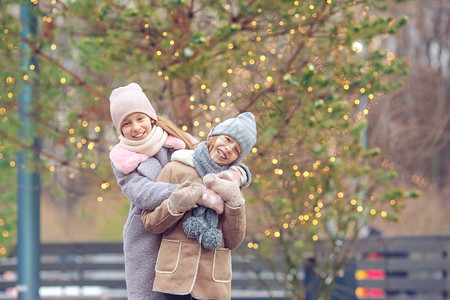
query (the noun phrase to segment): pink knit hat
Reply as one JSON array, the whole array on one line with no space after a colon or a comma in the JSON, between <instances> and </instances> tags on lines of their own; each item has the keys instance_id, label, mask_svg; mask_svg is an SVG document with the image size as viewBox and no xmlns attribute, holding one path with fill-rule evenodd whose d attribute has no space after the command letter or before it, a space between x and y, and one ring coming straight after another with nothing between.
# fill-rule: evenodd
<instances>
[{"instance_id":1,"label":"pink knit hat","mask_svg":"<svg viewBox=\"0 0 450 300\"><path fill-rule=\"evenodd\" d=\"M117 88L113 90L110 96L110 112L113 123L115 127L118 131L121 131L121 125L124 119L129 115L133 113L140 112L144 113L154 120L158 120L157 119L156 113L149 100L143 92L142 88L138 84L134 83L131 83L125 86Z\"/></svg>"}]
</instances>

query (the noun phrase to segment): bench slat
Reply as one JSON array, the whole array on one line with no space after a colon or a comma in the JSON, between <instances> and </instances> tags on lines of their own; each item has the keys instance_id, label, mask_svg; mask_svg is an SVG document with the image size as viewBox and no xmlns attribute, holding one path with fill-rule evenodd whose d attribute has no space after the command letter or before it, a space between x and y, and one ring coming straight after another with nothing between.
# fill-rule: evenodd
<instances>
[{"instance_id":1,"label":"bench slat","mask_svg":"<svg viewBox=\"0 0 450 300\"><path fill-rule=\"evenodd\" d=\"M450 260L444 259L443 258L437 259L411 260L413 259L384 258L377 260L361 260L356 262L357 269L383 269L389 272L400 271L412 272L417 271L422 271L445 270L450 271Z\"/></svg>"}]
</instances>

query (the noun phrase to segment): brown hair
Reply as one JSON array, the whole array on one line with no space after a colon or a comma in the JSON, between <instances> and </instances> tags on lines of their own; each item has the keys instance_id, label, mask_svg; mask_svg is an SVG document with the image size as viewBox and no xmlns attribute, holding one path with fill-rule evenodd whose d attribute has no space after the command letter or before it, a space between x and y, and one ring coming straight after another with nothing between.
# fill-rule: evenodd
<instances>
[{"instance_id":1,"label":"brown hair","mask_svg":"<svg viewBox=\"0 0 450 300\"><path fill-rule=\"evenodd\" d=\"M210 153L212 147L216 141L218 137L217 135L213 135L215 136L210 136L207 140L207 148Z\"/></svg>"},{"instance_id":2,"label":"brown hair","mask_svg":"<svg viewBox=\"0 0 450 300\"><path fill-rule=\"evenodd\" d=\"M157 115L158 120L155 123L170 135L180 139L186 144L186 148L189 149L194 149L195 145L188 135L188 133L187 133L182 130L174 123L168 119L160 115Z\"/></svg>"}]
</instances>

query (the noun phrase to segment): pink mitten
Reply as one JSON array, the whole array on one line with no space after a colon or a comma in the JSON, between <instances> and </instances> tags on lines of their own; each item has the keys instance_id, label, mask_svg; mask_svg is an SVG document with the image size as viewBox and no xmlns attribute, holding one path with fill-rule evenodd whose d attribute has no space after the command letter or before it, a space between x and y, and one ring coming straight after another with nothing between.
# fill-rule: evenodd
<instances>
[{"instance_id":1,"label":"pink mitten","mask_svg":"<svg viewBox=\"0 0 450 300\"><path fill-rule=\"evenodd\" d=\"M228 206L236 208L242 206L245 200L243 198L239 186L230 174L223 174L223 178L221 178L217 175L211 173L206 175L203 179L205 185L216 192L221 195L223 199Z\"/></svg>"},{"instance_id":2,"label":"pink mitten","mask_svg":"<svg viewBox=\"0 0 450 300\"><path fill-rule=\"evenodd\" d=\"M224 207L224 201L222 197L214 191L208 188L206 188L202 196L197 202L198 205L200 205L213 209L219 215L223 213Z\"/></svg>"},{"instance_id":3,"label":"pink mitten","mask_svg":"<svg viewBox=\"0 0 450 300\"><path fill-rule=\"evenodd\" d=\"M217 174L219 178L224 178L226 177L225 173L226 174L230 175L233 180L240 186L242 185L242 175L240 171L235 167L231 167L231 168L225 171L223 171Z\"/></svg>"}]
</instances>

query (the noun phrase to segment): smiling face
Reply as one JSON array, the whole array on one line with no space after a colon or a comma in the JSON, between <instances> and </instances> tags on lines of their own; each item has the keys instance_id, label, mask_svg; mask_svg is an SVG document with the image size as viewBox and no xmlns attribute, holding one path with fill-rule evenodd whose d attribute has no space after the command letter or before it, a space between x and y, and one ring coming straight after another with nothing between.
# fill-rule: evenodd
<instances>
[{"instance_id":1,"label":"smiling face","mask_svg":"<svg viewBox=\"0 0 450 300\"><path fill-rule=\"evenodd\" d=\"M148 136L152 129L152 119L148 116L146 114L137 112L138 113L133 113L127 116L122 123L121 127L121 131L124 137L130 140L134 140L136 141L144 139Z\"/></svg>"},{"instance_id":2,"label":"smiling face","mask_svg":"<svg viewBox=\"0 0 450 300\"><path fill-rule=\"evenodd\" d=\"M217 136L210 137L211 141L212 142L208 148L211 159L217 164L222 166L231 164L239 158L241 150L239 143L228 135L219 135Z\"/></svg>"}]
</instances>

